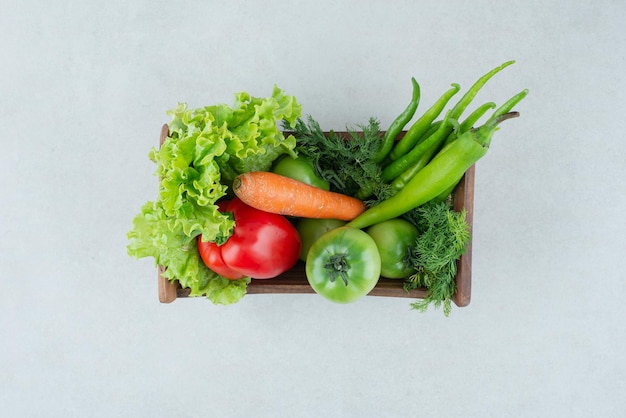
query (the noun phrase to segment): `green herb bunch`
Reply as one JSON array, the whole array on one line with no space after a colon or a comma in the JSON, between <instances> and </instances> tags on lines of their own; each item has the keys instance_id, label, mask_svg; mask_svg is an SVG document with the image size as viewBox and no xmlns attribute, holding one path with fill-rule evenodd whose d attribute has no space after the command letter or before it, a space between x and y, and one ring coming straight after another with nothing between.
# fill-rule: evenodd
<instances>
[{"instance_id":1,"label":"green herb bunch","mask_svg":"<svg viewBox=\"0 0 626 418\"><path fill-rule=\"evenodd\" d=\"M411 304L412 308L424 313L431 304L436 308L443 307L444 316L449 316L452 306L451 299L456 290L455 278L457 270L457 261L466 250L470 240L470 227L466 220L466 211L455 212L448 201L441 202L431 201L407 213L404 217L416 226L420 234L416 241L411 257L411 261L417 272L406 280L404 286L405 290L420 288L429 289L426 297Z\"/></svg>"},{"instance_id":2,"label":"green herb bunch","mask_svg":"<svg viewBox=\"0 0 626 418\"><path fill-rule=\"evenodd\" d=\"M378 120L371 117L366 125L357 125L360 132L354 129L346 128L347 137L332 131L325 134L318 122L309 115L306 120L299 118L290 132L297 140L295 151L311 160L318 175L322 178L330 182L331 190L340 193L351 196L356 196L361 191L366 190L374 195L367 203L371 205L390 196L390 186L381 180L382 167L374 161L374 156L379 150L382 136Z\"/></svg>"}]
</instances>

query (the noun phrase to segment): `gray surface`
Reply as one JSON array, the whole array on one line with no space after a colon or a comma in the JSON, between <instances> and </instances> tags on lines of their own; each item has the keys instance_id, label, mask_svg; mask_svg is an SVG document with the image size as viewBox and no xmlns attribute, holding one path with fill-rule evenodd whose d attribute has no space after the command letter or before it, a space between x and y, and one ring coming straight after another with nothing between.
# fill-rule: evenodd
<instances>
[{"instance_id":1,"label":"gray surface","mask_svg":"<svg viewBox=\"0 0 626 418\"><path fill-rule=\"evenodd\" d=\"M626 248L624 137L624 9L622 1L595 1L594 7L558 2L341 2L319 1L297 6L292 2L180 2L9 2L4 2L0 16L0 125L2 129L0 231L0 404L4 416L190 417L194 416L319 417L485 417L624 416L626 387L625 284L622 257ZM258 96L270 94L274 82L298 99L326 128L340 129L374 115L387 125L408 101L411 75L422 84L422 103L430 103L454 81L466 88L483 72L511 58L518 61L487 86L476 102L501 101L525 87L531 92L518 108L523 116L502 126L487 157L477 165L472 303L445 319L439 310L421 314L408 310L408 299L367 298L349 306L335 306L314 295L251 295L235 306L217 307L201 299L159 305L152 259L135 260L126 256L126 232L143 202L155 198L154 165L146 158L170 109L179 101L195 106L232 101L232 93L245 89Z\"/></svg>"}]
</instances>

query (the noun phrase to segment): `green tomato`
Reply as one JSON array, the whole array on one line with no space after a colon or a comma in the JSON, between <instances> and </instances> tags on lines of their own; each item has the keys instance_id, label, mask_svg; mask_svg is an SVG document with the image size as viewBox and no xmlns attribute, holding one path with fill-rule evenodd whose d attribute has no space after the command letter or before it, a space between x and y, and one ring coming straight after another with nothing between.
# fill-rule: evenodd
<instances>
[{"instance_id":1,"label":"green tomato","mask_svg":"<svg viewBox=\"0 0 626 418\"><path fill-rule=\"evenodd\" d=\"M286 155L275 164L272 170L274 173L285 176L328 191L330 188L330 183L317 175L310 160L301 156L294 158L289 155Z\"/></svg>"},{"instance_id":2,"label":"green tomato","mask_svg":"<svg viewBox=\"0 0 626 418\"><path fill-rule=\"evenodd\" d=\"M332 230L321 236L311 247L306 260L306 275L309 283L316 293L333 302L340 303L348 303L356 301L369 293L375 286L380 278L381 266L381 259L375 242L368 234L359 229L347 227L341 227Z\"/></svg>"},{"instance_id":3,"label":"green tomato","mask_svg":"<svg viewBox=\"0 0 626 418\"><path fill-rule=\"evenodd\" d=\"M381 258L381 275L386 278L401 279L408 277L416 271L411 264L409 259L410 253L415 246L415 242L419 235L418 231L414 225L404 219L396 218L391 220L383 221L368 228L364 231L372 237L376 244Z\"/></svg>"},{"instance_id":4,"label":"green tomato","mask_svg":"<svg viewBox=\"0 0 626 418\"><path fill-rule=\"evenodd\" d=\"M296 227L301 239L302 245L299 259L306 262L307 255L313 243L319 239L324 233L345 225L348 222L334 219L322 219L302 218L297 222Z\"/></svg>"}]
</instances>

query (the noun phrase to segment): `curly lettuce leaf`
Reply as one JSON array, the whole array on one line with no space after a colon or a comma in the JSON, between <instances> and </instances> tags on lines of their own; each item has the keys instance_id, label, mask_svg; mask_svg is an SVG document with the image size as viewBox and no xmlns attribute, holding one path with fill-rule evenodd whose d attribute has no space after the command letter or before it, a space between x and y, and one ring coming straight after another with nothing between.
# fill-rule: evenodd
<instances>
[{"instance_id":1,"label":"curly lettuce leaf","mask_svg":"<svg viewBox=\"0 0 626 418\"><path fill-rule=\"evenodd\" d=\"M197 250L197 240L189 238L188 234L184 231L184 223L167 216L164 209L159 202L147 202L133 221L133 228L128 235L129 240L128 251L129 255L139 258L148 257L153 257L156 265L166 266L162 276L170 280L177 279L183 288L190 288L190 296L200 296L205 295L216 304L229 304L239 301L245 294L249 279L229 280L218 275L206 267L202 261Z\"/></svg>"},{"instance_id":2,"label":"curly lettuce leaf","mask_svg":"<svg viewBox=\"0 0 626 418\"><path fill-rule=\"evenodd\" d=\"M277 123L279 120L289 125L293 125L301 114L301 107L293 96L285 95L283 91L275 86L271 97L263 100L249 96L246 92L236 95L236 108L231 119L228 123L228 128L233 134L227 142L228 152L228 158L220 160L225 174L229 181L232 173L243 173L251 171L268 171L273 161L281 155L288 153L295 157L296 138L291 135L285 138Z\"/></svg>"},{"instance_id":3,"label":"curly lettuce leaf","mask_svg":"<svg viewBox=\"0 0 626 418\"><path fill-rule=\"evenodd\" d=\"M227 194L229 185L237 174L255 170L269 170L274 160L284 153L294 154L295 138L291 136L286 138L278 128L278 121L292 126L301 114L301 108L294 97L286 95L275 85L270 98L255 98L244 92L235 95L235 104L231 107L222 104L189 110L184 102L166 113L173 119L168 123L169 135L159 149L152 149L148 157L157 164L156 175L160 178L157 201L146 203L133 221L133 228L128 234L128 254L136 258L153 257L157 265L164 266L166 270L162 275L170 280L178 279L183 287L191 289L191 296L204 295L214 303L223 304L236 302L245 294L249 278L235 281L229 280L209 270L200 259L195 240L201 234L206 241L223 242L231 235L234 224L233 218L219 212L216 202Z\"/></svg>"}]
</instances>

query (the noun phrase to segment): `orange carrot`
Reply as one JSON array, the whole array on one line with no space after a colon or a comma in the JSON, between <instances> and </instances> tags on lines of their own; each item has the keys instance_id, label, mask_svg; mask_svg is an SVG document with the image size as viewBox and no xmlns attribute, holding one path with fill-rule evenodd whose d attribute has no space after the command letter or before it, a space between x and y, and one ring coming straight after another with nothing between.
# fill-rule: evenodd
<instances>
[{"instance_id":1,"label":"orange carrot","mask_svg":"<svg viewBox=\"0 0 626 418\"><path fill-rule=\"evenodd\" d=\"M257 209L272 213L297 217L310 218L328 218L348 221L353 219L366 210L366 206L361 200L342 194L323 190L291 178L269 172L258 171L245 173L236 177L233 184L234 193L245 203Z\"/></svg>"}]
</instances>

